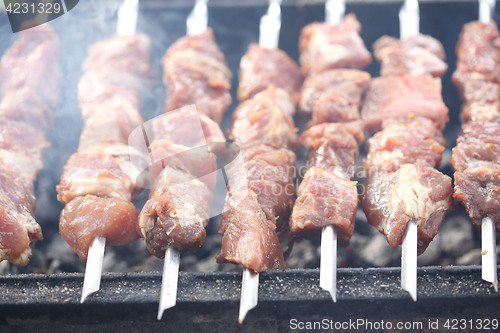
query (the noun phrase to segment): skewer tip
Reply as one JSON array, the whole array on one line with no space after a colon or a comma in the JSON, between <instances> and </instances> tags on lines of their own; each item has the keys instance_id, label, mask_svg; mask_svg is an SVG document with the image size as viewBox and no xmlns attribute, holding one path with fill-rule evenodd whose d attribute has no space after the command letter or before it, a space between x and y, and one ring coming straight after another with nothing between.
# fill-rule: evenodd
<instances>
[{"instance_id":1,"label":"skewer tip","mask_svg":"<svg viewBox=\"0 0 500 333\"><path fill-rule=\"evenodd\" d=\"M243 273L242 282L240 304L239 316L238 320L239 324L242 324L248 312L257 305L258 301L258 291L259 277L259 273L253 273L249 270L245 268Z\"/></svg>"},{"instance_id":2,"label":"skewer tip","mask_svg":"<svg viewBox=\"0 0 500 333\"><path fill-rule=\"evenodd\" d=\"M482 279L486 281L491 282L495 291L498 292L497 260L496 245L496 231L495 224L491 218L487 217L482 219L481 232L481 239L482 246L481 244L482 257L481 255L482 263Z\"/></svg>"},{"instance_id":3,"label":"skewer tip","mask_svg":"<svg viewBox=\"0 0 500 333\"><path fill-rule=\"evenodd\" d=\"M79 303L83 303L89 295L99 290L100 286L102 269L103 260L105 248L106 240L104 237L97 236L94 239L89 249L87 260L81 299Z\"/></svg>"},{"instance_id":4,"label":"skewer tip","mask_svg":"<svg viewBox=\"0 0 500 333\"><path fill-rule=\"evenodd\" d=\"M157 319L161 320L163 313L166 309L170 308L176 305L177 290L179 270L180 254L175 248L168 246L165 252L164 264L163 268L161 289L159 306L158 310Z\"/></svg>"},{"instance_id":5,"label":"skewer tip","mask_svg":"<svg viewBox=\"0 0 500 333\"><path fill-rule=\"evenodd\" d=\"M320 272L320 287L329 292L335 304L337 300L337 262L337 234L333 226L327 226L322 229L321 240Z\"/></svg>"},{"instance_id":6,"label":"skewer tip","mask_svg":"<svg viewBox=\"0 0 500 333\"><path fill-rule=\"evenodd\" d=\"M407 291L415 302L417 301L417 228L417 223L414 221L409 221L404 235L402 245L401 266L401 288Z\"/></svg>"}]
</instances>

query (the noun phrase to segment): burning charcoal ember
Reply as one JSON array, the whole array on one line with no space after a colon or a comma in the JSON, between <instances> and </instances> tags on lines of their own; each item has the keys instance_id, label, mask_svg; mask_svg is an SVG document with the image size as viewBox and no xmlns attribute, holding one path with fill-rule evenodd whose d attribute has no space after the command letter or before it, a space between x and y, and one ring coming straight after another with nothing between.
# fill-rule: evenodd
<instances>
[{"instance_id":1,"label":"burning charcoal ember","mask_svg":"<svg viewBox=\"0 0 500 333\"><path fill-rule=\"evenodd\" d=\"M401 165L409 163L414 163L419 160L425 161L435 168L439 166L446 141L440 131L436 129L432 121L424 118L416 118L412 119L390 119L384 122L382 126L382 130L369 139L365 147L368 154L363 164L366 172L369 177L374 177L380 174L397 171Z\"/></svg>"},{"instance_id":2,"label":"burning charcoal ember","mask_svg":"<svg viewBox=\"0 0 500 333\"><path fill-rule=\"evenodd\" d=\"M464 255L474 247L474 238L472 225L469 220L465 215L451 214L451 216L442 224L440 234L440 241L443 254L446 258L458 258Z\"/></svg>"},{"instance_id":3,"label":"burning charcoal ember","mask_svg":"<svg viewBox=\"0 0 500 333\"><path fill-rule=\"evenodd\" d=\"M261 143L276 147L287 147L291 149L297 148L298 144L297 130L294 125L290 110L294 110L294 107L286 91L270 87L251 98L241 103L234 112L232 124L229 136L236 143L240 145L251 143Z\"/></svg>"},{"instance_id":4,"label":"burning charcoal ember","mask_svg":"<svg viewBox=\"0 0 500 333\"><path fill-rule=\"evenodd\" d=\"M379 131L384 120L390 118L408 118L421 117L431 119L438 129L442 130L448 120L448 109L443 101L441 93L441 80L438 78L434 78L428 74L416 76L405 75L386 77L380 77L373 79L370 87L367 93L361 112L362 119L364 120L368 131L372 133Z\"/></svg>"},{"instance_id":5,"label":"burning charcoal ember","mask_svg":"<svg viewBox=\"0 0 500 333\"><path fill-rule=\"evenodd\" d=\"M309 75L318 73L328 69L339 68L356 68L361 69L367 67L371 62L371 56L359 35L361 26L354 14L348 14L339 25L330 25L326 23L311 23L302 29L299 41L300 60L303 73Z\"/></svg>"},{"instance_id":6,"label":"burning charcoal ember","mask_svg":"<svg viewBox=\"0 0 500 333\"><path fill-rule=\"evenodd\" d=\"M166 111L171 111L190 104L196 104L198 111L219 123L222 121L224 114L232 101L229 91L231 87L231 73L225 61L224 56L219 50L212 30L208 28L204 33L192 36L186 36L175 42L168 50L163 60L164 74L163 79L167 87L167 96Z\"/></svg>"},{"instance_id":7,"label":"burning charcoal ember","mask_svg":"<svg viewBox=\"0 0 500 333\"><path fill-rule=\"evenodd\" d=\"M376 41L373 46L375 57L381 64L381 76L394 76L403 74L418 75L427 73L433 76L442 77L445 73L448 67L444 61L445 57L444 49L441 43L432 37L427 35L418 34L402 40L387 36L383 36Z\"/></svg>"},{"instance_id":8,"label":"burning charcoal ember","mask_svg":"<svg viewBox=\"0 0 500 333\"><path fill-rule=\"evenodd\" d=\"M285 90L291 97L292 101L297 101L300 97L300 88L303 81L303 77L299 67L286 53L276 48L267 48L254 44L250 44L247 53L242 57L240 66L239 75L238 98L241 101L248 99L271 86Z\"/></svg>"},{"instance_id":9,"label":"burning charcoal ember","mask_svg":"<svg viewBox=\"0 0 500 333\"><path fill-rule=\"evenodd\" d=\"M311 116L311 125L327 122L346 122L360 120L359 110L361 105L361 99L369 86L371 78L369 73L353 69L332 69L308 77L305 81L301 91L300 109L302 113L306 114Z\"/></svg>"},{"instance_id":10,"label":"burning charcoal ember","mask_svg":"<svg viewBox=\"0 0 500 333\"><path fill-rule=\"evenodd\" d=\"M137 182L140 174L145 166L145 158L137 151L129 154L128 137L134 128L142 123L140 112L140 93L149 85L151 78L149 61L151 44L149 37L141 35L116 36L104 41L100 41L90 46L83 68L83 74L78 87L78 97L84 122L79 150L71 156L64 169L60 183L57 187L58 199L65 204L60 220L60 232L68 243L82 260L86 260L90 245L97 236L106 238L108 245L125 245L139 237L134 226L137 220L137 210L130 201L136 198L141 189ZM91 89L93 80L99 80L98 89ZM133 163L130 156L135 156L142 163Z\"/></svg>"},{"instance_id":11,"label":"burning charcoal ember","mask_svg":"<svg viewBox=\"0 0 500 333\"><path fill-rule=\"evenodd\" d=\"M20 33L20 37L5 53L0 61L0 73L1 77L0 88L0 211L0 262L6 260L16 265L27 265L35 242L43 239L41 228L34 218L35 203L34 190L34 183L43 163L42 153L49 145L46 136L53 123L53 113L57 107L60 92L61 78L59 67L60 46L58 37L50 27L44 26Z\"/></svg>"},{"instance_id":12,"label":"burning charcoal ember","mask_svg":"<svg viewBox=\"0 0 500 333\"><path fill-rule=\"evenodd\" d=\"M416 221L418 229L418 252L423 253L429 243L437 233L445 214L452 206L451 196L452 192L451 178L441 173L428 164L422 161L418 161L414 164L403 164L397 171L376 177L370 178L364 183L364 191L361 202L369 223L375 227L386 236L388 242L393 248L401 245L406 226L409 221Z\"/></svg>"},{"instance_id":13,"label":"burning charcoal ember","mask_svg":"<svg viewBox=\"0 0 500 333\"><path fill-rule=\"evenodd\" d=\"M399 265L400 257L398 252L395 252L393 248L389 246L386 239L383 234L377 232L367 237L363 237L361 241L357 240L354 234L351 241L353 247L357 248L356 253L358 258L363 266L374 267L390 267ZM360 247L356 247L357 244Z\"/></svg>"}]
</instances>

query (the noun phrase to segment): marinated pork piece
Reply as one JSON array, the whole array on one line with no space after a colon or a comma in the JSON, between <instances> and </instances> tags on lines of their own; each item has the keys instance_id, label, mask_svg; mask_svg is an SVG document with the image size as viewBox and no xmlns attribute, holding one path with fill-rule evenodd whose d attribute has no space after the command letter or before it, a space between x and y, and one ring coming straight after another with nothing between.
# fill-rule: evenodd
<instances>
[{"instance_id":1,"label":"marinated pork piece","mask_svg":"<svg viewBox=\"0 0 500 333\"><path fill-rule=\"evenodd\" d=\"M217 262L221 263L226 262L231 262L239 264L255 272L262 272L271 269L279 269L284 270L285 264L282 250L275 229L276 227L272 221L268 220L258 201L257 196L252 190L241 192L231 192L226 201L227 210L225 210L222 216L220 233L223 233L221 253L217 257Z\"/></svg>"},{"instance_id":2,"label":"marinated pork piece","mask_svg":"<svg viewBox=\"0 0 500 333\"><path fill-rule=\"evenodd\" d=\"M219 50L212 30L208 28L204 33L194 36L187 36L180 39L169 48L163 60L164 74L163 79L167 87L167 100L166 111L174 110L187 105L195 104L199 112L208 116L217 122L221 121L225 112L232 101L229 91L231 87L231 72L227 66L223 55Z\"/></svg>"},{"instance_id":3,"label":"marinated pork piece","mask_svg":"<svg viewBox=\"0 0 500 333\"><path fill-rule=\"evenodd\" d=\"M457 144L452 151L453 152L451 162L455 170L460 172L464 171L468 168L481 166L485 163L490 163L494 164L500 161L500 123L494 122L470 122L463 125L461 134L457 140Z\"/></svg>"},{"instance_id":4,"label":"marinated pork piece","mask_svg":"<svg viewBox=\"0 0 500 333\"><path fill-rule=\"evenodd\" d=\"M77 253L81 260L86 261L89 248L96 236L100 236L106 238L106 245L115 246L125 245L137 239L139 236L136 229L138 214L134 205L129 201L116 198L100 197L91 195L77 197L69 202L61 212L59 228L62 236L75 252Z\"/></svg>"},{"instance_id":5,"label":"marinated pork piece","mask_svg":"<svg viewBox=\"0 0 500 333\"><path fill-rule=\"evenodd\" d=\"M146 163L139 165L130 159L129 151L137 156L136 160L145 159L139 152L133 152L132 148L120 143L115 144L103 144L72 155L66 164L64 168L60 183L57 187L58 195L58 200L66 204L78 196L93 195L101 197L112 197L121 199L127 201L137 198L137 194L142 190L136 183L139 178L140 173L144 170Z\"/></svg>"},{"instance_id":6,"label":"marinated pork piece","mask_svg":"<svg viewBox=\"0 0 500 333\"><path fill-rule=\"evenodd\" d=\"M463 83L463 106L461 116L462 122L475 121L500 121L500 84L495 82L491 82L471 77Z\"/></svg>"},{"instance_id":7,"label":"marinated pork piece","mask_svg":"<svg viewBox=\"0 0 500 333\"><path fill-rule=\"evenodd\" d=\"M240 104L234 112L232 125L229 136L236 144L243 145L251 143L263 143L277 148L286 147L293 149L298 148L298 143L297 130L294 125L292 118L286 110L291 103L285 104L279 102L287 101L280 98L285 91L271 87L259 93L252 98Z\"/></svg>"},{"instance_id":8,"label":"marinated pork piece","mask_svg":"<svg viewBox=\"0 0 500 333\"><path fill-rule=\"evenodd\" d=\"M34 193L34 182L43 163L43 152L49 145L46 136L52 125L53 113L58 103L61 82L61 75L59 67L60 49L59 39L53 30L46 25L37 27L21 32L18 39L5 53L0 61L0 214L0 262L6 260L17 265L26 265L32 252L31 248L37 240L43 239L41 228L34 219L35 200Z\"/></svg>"},{"instance_id":9,"label":"marinated pork piece","mask_svg":"<svg viewBox=\"0 0 500 333\"><path fill-rule=\"evenodd\" d=\"M277 231L285 230L295 197L295 189L294 185L296 158L294 153L288 149L284 148L276 148L261 144L255 143L241 147L242 163L232 163L226 167L226 173L228 177L228 185L230 192L240 192L251 191L255 193L261 210L265 213L267 219L277 225ZM220 224L231 223L231 220L223 220ZM226 205L226 209L228 209L227 204L232 202L230 199Z\"/></svg>"},{"instance_id":10,"label":"marinated pork piece","mask_svg":"<svg viewBox=\"0 0 500 333\"><path fill-rule=\"evenodd\" d=\"M338 176L332 171L313 166L307 172L298 189L298 197L295 203L290 220L290 231L292 235L301 236L312 234L317 234L323 227L331 225L334 226L338 234L338 239L341 246L347 245L353 233L356 213L358 206L358 194L356 186L357 182Z\"/></svg>"},{"instance_id":11,"label":"marinated pork piece","mask_svg":"<svg viewBox=\"0 0 500 333\"><path fill-rule=\"evenodd\" d=\"M156 180L149 197L140 214L138 228L141 235L146 241L147 247L150 253L160 258L164 257L166 248L171 245L181 252L197 250L203 243L206 235L205 228L210 217L209 212L212 199L212 193L207 184L191 175L187 170L178 169L167 165Z\"/></svg>"},{"instance_id":12,"label":"marinated pork piece","mask_svg":"<svg viewBox=\"0 0 500 333\"><path fill-rule=\"evenodd\" d=\"M167 165L172 168L180 170L184 170L207 184L211 188L215 187L216 179L215 169L217 171L216 156L211 150L209 145L192 148L176 144L169 140L163 139L153 141L149 147L150 153L150 162L149 169L150 179L156 179Z\"/></svg>"},{"instance_id":13,"label":"marinated pork piece","mask_svg":"<svg viewBox=\"0 0 500 333\"><path fill-rule=\"evenodd\" d=\"M447 211L452 205L452 189L451 178L441 173L425 162L419 160L414 164L403 164L397 171L376 177L369 178L363 185L363 190L361 202L369 223L385 235L390 246L395 247L401 245L407 224L410 220L416 221L418 233L418 254L422 254L436 234Z\"/></svg>"},{"instance_id":14,"label":"marinated pork piece","mask_svg":"<svg viewBox=\"0 0 500 333\"><path fill-rule=\"evenodd\" d=\"M0 261L7 260L12 263L18 265L26 265L32 252L31 248L37 240L43 240L41 228L34 218L35 202L35 198L33 194L32 182L24 182L17 179L15 174L10 170L0 166Z\"/></svg>"},{"instance_id":15,"label":"marinated pork piece","mask_svg":"<svg viewBox=\"0 0 500 333\"><path fill-rule=\"evenodd\" d=\"M85 121L93 112L87 110L87 105L91 106L108 102L110 105L129 104L136 109L140 109L141 103L141 92L151 77L150 63L151 41L148 36L140 34L128 36L118 36L92 44L89 48L83 67L84 74L80 79L78 87L78 98L82 114ZM117 75L117 67L122 70Z\"/></svg>"},{"instance_id":16,"label":"marinated pork piece","mask_svg":"<svg viewBox=\"0 0 500 333\"><path fill-rule=\"evenodd\" d=\"M12 170L16 170L16 177L24 180L29 183L35 182L38 172L42 169L43 163L43 151L50 146L43 133L39 130L26 123L17 121L10 120L6 118L0 118L0 164L5 169Z\"/></svg>"},{"instance_id":17,"label":"marinated pork piece","mask_svg":"<svg viewBox=\"0 0 500 333\"><path fill-rule=\"evenodd\" d=\"M388 36L383 36L376 41L373 46L375 57L381 64L381 76L391 76L404 74L415 75L419 75L427 73L433 76L442 77L445 73L448 67L445 61L445 55L443 46L439 41L428 35L419 34L411 36L404 40L399 39Z\"/></svg>"},{"instance_id":18,"label":"marinated pork piece","mask_svg":"<svg viewBox=\"0 0 500 333\"><path fill-rule=\"evenodd\" d=\"M226 141L224 134L218 124L210 118L197 112L193 109L187 108L172 112L167 112L160 117L155 118L152 127L153 139L171 140L171 142L191 148L203 146L209 143L225 143Z\"/></svg>"},{"instance_id":19,"label":"marinated pork piece","mask_svg":"<svg viewBox=\"0 0 500 333\"><path fill-rule=\"evenodd\" d=\"M84 122L84 126L81 133L78 151L83 151L90 149L94 146L98 146L104 143L111 144L117 142L124 143L128 143L128 137L132 131L143 123L142 117L139 113L137 107L130 103L119 98L113 98L109 100L96 103L89 103L81 109Z\"/></svg>"},{"instance_id":20,"label":"marinated pork piece","mask_svg":"<svg viewBox=\"0 0 500 333\"><path fill-rule=\"evenodd\" d=\"M338 68L353 68L362 69L368 66L371 62L371 56L359 34L361 27L354 14L348 14L340 24L336 25L331 25L324 23L312 23L306 26L302 29L299 41L300 61L302 68L302 72L306 75L312 75L329 69Z\"/></svg>"},{"instance_id":21,"label":"marinated pork piece","mask_svg":"<svg viewBox=\"0 0 500 333\"><path fill-rule=\"evenodd\" d=\"M57 106L59 98L61 83L61 73L59 68L60 44L57 34L48 26L44 25L20 32L19 38L5 53L0 62L0 75L1 79L0 86L0 116L32 125L47 134L53 123L53 111Z\"/></svg>"},{"instance_id":22,"label":"marinated pork piece","mask_svg":"<svg viewBox=\"0 0 500 333\"><path fill-rule=\"evenodd\" d=\"M463 125L461 136L457 139L457 145L453 150L451 162L455 170L454 178L455 180L455 190L454 197L459 201L463 203L471 219L479 225L483 217L491 217L499 230L500 215L500 123L496 122L470 122Z\"/></svg>"},{"instance_id":23,"label":"marinated pork piece","mask_svg":"<svg viewBox=\"0 0 500 333\"><path fill-rule=\"evenodd\" d=\"M385 119L394 118L409 119L417 117L427 118L433 121L438 130L443 130L448 119L448 109L443 101L441 93L441 82L440 78L435 78L428 74L416 76L404 75L388 77L379 77L372 80L371 85L368 91L361 111L361 115L367 129L371 134L381 129L382 123Z\"/></svg>"},{"instance_id":24,"label":"marinated pork piece","mask_svg":"<svg viewBox=\"0 0 500 333\"><path fill-rule=\"evenodd\" d=\"M300 108L301 112L310 115L312 119L310 123L312 125L328 122L347 122L361 119L359 112L362 97L368 88L371 77L369 73L353 69L332 69L310 76L305 81L301 93Z\"/></svg>"},{"instance_id":25,"label":"marinated pork piece","mask_svg":"<svg viewBox=\"0 0 500 333\"><path fill-rule=\"evenodd\" d=\"M291 97L293 101L298 101L300 97L300 88L303 81L303 77L299 67L284 51L276 48L266 48L254 43L249 46L247 53L241 59L239 74L238 99L241 101L248 99L271 86L285 90Z\"/></svg>"},{"instance_id":26,"label":"marinated pork piece","mask_svg":"<svg viewBox=\"0 0 500 333\"><path fill-rule=\"evenodd\" d=\"M446 142L441 132L437 130L432 121L424 118L416 118L412 119L389 119L383 123L382 130L369 139L365 147L368 154L363 165L368 177L376 177L381 174L393 172L397 171L401 165L409 163L414 163L421 160L436 168L440 163Z\"/></svg>"},{"instance_id":27,"label":"marinated pork piece","mask_svg":"<svg viewBox=\"0 0 500 333\"><path fill-rule=\"evenodd\" d=\"M311 168L314 167L334 173L337 177L349 179L353 178L356 173L356 161L359 154L358 146L364 139L362 126L359 122L347 125L336 123L326 123L314 126L303 133L300 139L303 146L307 148L309 152L306 164L306 171Z\"/></svg>"},{"instance_id":28,"label":"marinated pork piece","mask_svg":"<svg viewBox=\"0 0 500 333\"><path fill-rule=\"evenodd\" d=\"M496 23L492 20L487 24L479 21L475 21L464 25L456 47L457 59L457 68L451 77L461 92L463 92L463 86L467 80L472 79L500 83L500 66L499 62L500 56L500 35Z\"/></svg>"}]
</instances>

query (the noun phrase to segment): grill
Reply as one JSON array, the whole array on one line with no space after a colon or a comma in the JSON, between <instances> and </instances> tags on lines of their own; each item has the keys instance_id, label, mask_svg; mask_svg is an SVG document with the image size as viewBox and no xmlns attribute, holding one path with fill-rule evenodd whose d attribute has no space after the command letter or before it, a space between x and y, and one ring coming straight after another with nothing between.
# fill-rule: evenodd
<instances>
[{"instance_id":1,"label":"grill","mask_svg":"<svg viewBox=\"0 0 500 333\"><path fill-rule=\"evenodd\" d=\"M400 268L340 268L338 274L338 302L333 304L329 295L319 288L319 271L315 269L294 269L284 272L270 271L260 275L259 306L249 313L243 325L237 325L237 318L241 281L240 269L229 265L230 272L180 272L177 306L165 312L163 321L157 322L156 315L161 279L160 273L104 273L100 290L83 304L79 303L83 274L74 272L83 270L83 263L68 266L60 265L54 274L22 274L0 275L0 330L32 329L39 331L70 329L78 331L170 329L192 331L266 331L289 330L291 318L303 321L320 321L324 318L338 322L358 319L395 321L402 320L421 321L426 329L430 320L453 318L478 319L498 317L499 295L493 292L491 285L481 280L480 266L419 267L418 272L419 301L415 303L400 288ZM46 240L35 245L41 252L58 250L50 242L58 237L57 224L62 205L56 201L55 188L66 160L76 150L81 122L76 100L76 86L87 45L114 33L115 11L121 1L111 1L93 8L93 2L82 2L71 12L51 23L61 37L64 80L60 108L56 112L56 122L50 138L53 147L45 153L44 168L37 179L36 192L38 202L37 219L42 226ZM420 1L420 24L422 33L431 35L441 41L445 47L449 69L443 80L443 98L450 111L450 120L444 132L448 142L441 171L449 175L454 171L446 161L460 131L459 113L461 105L459 95L449 79L456 62L454 49L463 23L478 19L477 1ZM232 93L235 100L239 62L249 43L258 40L259 20L267 8L267 0L243 4L227 0L212 0L209 4L209 25L213 28L220 46L234 75ZM153 37L153 61L155 72L161 75L160 59L166 48L185 33L185 19L194 2L141 0L137 30ZM402 2L382 1L347 1L347 12L354 12L363 26L361 36L369 48L377 38L385 34L398 37L399 31L398 12ZM300 29L309 22L324 20L323 2L316 1L284 0L282 6L282 22L280 47L294 59L298 58L297 42ZM145 120L161 114L165 98L164 87L159 85L144 99ZM37 259L36 251L29 266L12 270L19 273L52 272L46 259ZM1 53L16 39L14 35L1 33L0 48ZM135 248L116 249L116 259L126 261ZM10 31L4 14L0 14L0 31ZM374 76L378 76L380 66L374 61L367 70ZM360 216L355 230L362 233L367 227ZM228 127L235 102L222 123L224 129ZM209 257L215 255L202 248L198 256ZM132 267L148 257L141 251L143 257L133 259ZM450 216L465 216L464 210L458 208ZM208 232L214 234L217 228L213 222ZM500 14L498 6L493 18L498 21Z\"/></svg>"}]
</instances>

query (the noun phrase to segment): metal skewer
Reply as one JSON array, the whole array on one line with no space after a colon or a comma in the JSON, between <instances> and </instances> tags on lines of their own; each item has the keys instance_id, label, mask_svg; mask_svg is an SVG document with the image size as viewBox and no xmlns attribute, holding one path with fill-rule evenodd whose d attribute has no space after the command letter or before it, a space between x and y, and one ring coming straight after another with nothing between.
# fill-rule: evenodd
<instances>
[{"instance_id":1,"label":"metal skewer","mask_svg":"<svg viewBox=\"0 0 500 333\"><path fill-rule=\"evenodd\" d=\"M162 277L162 281L157 319L161 320L164 311L176 305L177 292L180 258L180 254L178 250L170 246L166 247ZM197 0L194 7L188 16L186 21L187 35L191 36L203 33L207 28L208 21L207 0Z\"/></svg>"},{"instance_id":2,"label":"metal skewer","mask_svg":"<svg viewBox=\"0 0 500 333\"><path fill-rule=\"evenodd\" d=\"M267 12L260 20L259 43L262 46L266 48L278 48L279 36L281 25L281 7L280 9L281 0L270 0ZM240 300L239 318L238 320L240 324L243 322L247 313L258 304L259 273L253 272L246 268L244 268L242 279L241 295Z\"/></svg>"},{"instance_id":3,"label":"metal skewer","mask_svg":"<svg viewBox=\"0 0 500 333\"><path fill-rule=\"evenodd\" d=\"M81 303L83 303L89 295L99 290L100 286L102 269L106 240L104 237L96 236L93 241L89 249L88 254L85 273L81 299Z\"/></svg>"},{"instance_id":4,"label":"metal skewer","mask_svg":"<svg viewBox=\"0 0 500 333\"><path fill-rule=\"evenodd\" d=\"M333 226L325 226L322 230L321 239L320 272L320 287L329 292L332 298L333 302L336 302L337 284L337 233ZM344 16L345 12L345 0L328 0L325 4L325 23L332 25L336 25L340 23Z\"/></svg>"},{"instance_id":5,"label":"metal skewer","mask_svg":"<svg viewBox=\"0 0 500 333\"><path fill-rule=\"evenodd\" d=\"M417 224L415 220L410 220L407 224L405 232L403 237L401 259L401 289L408 291L413 300L417 300ZM403 39L419 34L419 6L417 0L406 0L399 13L400 29L400 38Z\"/></svg>"},{"instance_id":6,"label":"metal skewer","mask_svg":"<svg viewBox=\"0 0 500 333\"><path fill-rule=\"evenodd\" d=\"M488 217L482 219L481 231L482 243L481 255L482 253L482 279L492 283L496 292L498 292L497 262L496 245L496 234L495 225L492 219ZM479 0L479 20L483 23L489 23L491 19L491 15L495 6L495 0Z\"/></svg>"},{"instance_id":7,"label":"metal skewer","mask_svg":"<svg viewBox=\"0 0 500 333\"><path fill-rule=\"evenodd\" d=\"M482 279L492 283L494 288L497 293L498 291L497 263L496 244L496 232L495 225L492 219L488 217L484 217L482 221L481 233L482 237Z\"/></svg>"},{"instance_id":8,"label":"metal skewer","mask_svg":"<svg viewBox=\"0 0 500 333\"><path fill-rule=\"evenodd\" d=\"M87 259L81 298L81 303L83 303L89 295L99 290L100 286L102 267L106 240L104 237L96 236L89 248ZM118 35L131 35L135 33L138 13L138 0L125 0L118 11L118 18L116 30Z\"/></svg>"}]
</instances>

